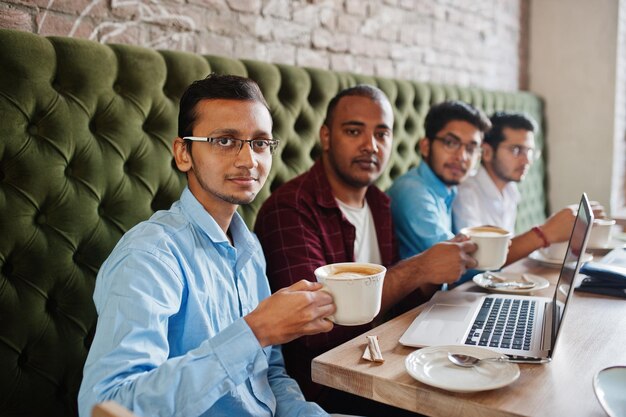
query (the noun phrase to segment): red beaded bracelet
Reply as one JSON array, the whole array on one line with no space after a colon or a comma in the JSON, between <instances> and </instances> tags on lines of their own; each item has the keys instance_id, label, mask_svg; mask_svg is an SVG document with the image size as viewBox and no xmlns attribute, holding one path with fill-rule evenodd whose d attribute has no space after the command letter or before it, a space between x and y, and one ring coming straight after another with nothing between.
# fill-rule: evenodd
<instances>
[{"instance_id":1,"label":"red beaded bracelet","mask_svg":"<svg viewBox=\"0 0 626 417\"><path fill-rule=\"evenodd\" d=\"M537 226L536 226L532 228L532 231L536 233L541 239L543 242L543 248L546 248L550 246L550 243L547 238L545 234L541 228Z\"/></svg>"}]
</instances>

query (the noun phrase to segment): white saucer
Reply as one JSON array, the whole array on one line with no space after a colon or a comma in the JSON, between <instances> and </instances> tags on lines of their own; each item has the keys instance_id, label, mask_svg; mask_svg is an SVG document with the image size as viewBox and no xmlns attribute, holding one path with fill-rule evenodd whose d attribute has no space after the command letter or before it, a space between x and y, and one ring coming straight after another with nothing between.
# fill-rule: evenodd
<instances>
[{"instance_id":1,"label":"white saucer","mask_svg":"<svg viewBox=\"0 0 626 417\"><path fill-rule=\"evenodd\" d=\"M593 385L596 396L606 413L611 417L626 416L626 366L613 366L600 371L593 377Z\"/></svg>"},{"instance_id":2,"label":"white saucer","mask_svg":"<svg viewBox=\"0 0 626 417\"><path fill-rule=\"evenodd\" d=\"M518 365L514 363L490 361L483 362L476 366L469 368L461 367L452 363L447 356L449 352L469 355L479 358L497 357L501 354L482 347L457 345L447 345L445 346L433 346L417 350L408 355L405 360L405 366L408 373L414 378L422 383L449 391L466 393L497 389L510 384L519 378L520 372Z\"/></svg>"},{"instance_id":3,"label":"white saucer","mask_svg":"<svg viewBox=\"0 0 626 417\"><path fill-rule=\"evenodd\" d=\"M544 254L537 250L533 252L527 257L542 264L549 267L560 268L563 263L563 259L555 259L546 257ZM582 263L591 261L593 259L593 255L589 254L590 253L585 253L581 258Z\"/></svg>"},{"instance_id":4,"label":"white saucer","mask_svg":"<svg viewBox=\"0 0 626 417\"><path fill-rule=\"evenodd\" d=\"M511 282L513 281L524 282L521 276L521 273L505 272L498 272L496 276L505 278L505 281L493 281L485 276L485 274L481 273L473 277L473 282L479 286L493 292L516 294L526 294L549 287L549 281L542 277L532 274L524 274L527 280L535 283L535 286L531 288L526 288L504 287L497 288L489 287L489 284L500 282Z\"/></svg>"}]
</instances>

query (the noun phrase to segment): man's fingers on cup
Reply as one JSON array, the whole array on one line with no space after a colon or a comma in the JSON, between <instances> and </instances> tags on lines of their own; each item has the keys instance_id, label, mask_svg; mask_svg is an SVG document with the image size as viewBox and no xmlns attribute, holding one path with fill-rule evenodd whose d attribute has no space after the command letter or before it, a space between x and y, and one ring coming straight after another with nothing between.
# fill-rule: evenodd
<instances>
[{"instance_id":1,"label":"man's fingers on cup","mask_svg":"<svg viewBox=\"0 0 626 417\"><path fill-rule=\"evenodd\" d=\"M330 331L334 328L334 324L330 319L326 318L322 319L321 320L321 331L325 333Z\"/></svg>"},{"instance_id":2,"label":"man's fingers on cup","mask_svg":"<svg viewBox=\"0 0 626 417\"><path fill-rule=\"evenodd\" d=\"M450 242L456 242L458 243L463 242L469 240L469 236L466 235L462 233L459 233L456 235L451 239L450 238Z\"/></svg>"},{"instance_id":3,"label":"man's fingers on cup","mask_svg":"<svg viewBox=\"0 0 626 417\"><path fill-rule=\"evenodd\" d=\"M293 284L289 287L286 288L288 288L295 291L314 291L318 290L322 288L322 284L318 282L314 282L303 279Z\"/></svg>"},{"instance_id":4,"label":"man's fingers on cup","mask_svg":"<svg viewBox=\"0 0 626 417\"><path fill-rule=\"evenodd\" d=\"M478 265L478 263L476 259L468 255L465 255L464 258L464 265L466 269L473 269L477 267ZM465 271L461 272L464 273L465 273Z\"/></svg>"},{"instance_id":5,"label":"man's fingers on cup","mask_svg":"<svg viewBox=\"0 0 626 417\"><path fill-rule=\"evenodd\" d=\"M312 321L301 327L299 333L302 335L311 335L328 332L334 328L334 324L331 320L326 317L322 318L319 318Z\"/></svg>"},{"instance_id":6,"label":"man's fingers on cup","mask_svg":"<svg viewBox=\"0 0 626 417\"><path fill-rule=\"evenodd\" d=\"M334 323L328 317L321 318L312 323L311 324L311 334L324 333L331 331L334 327Z\"/></svg>"},{"instance_id":7,"label":"man's fingers on cup","mask_svg":"<svg viewBox=\"0 0 626 417\"><path fill-rule=\"evenodd\" d=\"M468 253L474 253L478 248L478 246L473 242L469 240L468 240L461 243L461 248L463 252Z\"/></svg>"},{"instance_id":8,"label":"man's fingers on cup","mask_svg":"<svg viewBox=\"0 0 626 417\"><path fill-rule=\"evenodd\" d=\"M319 310L320 316L325 318L332 315L336 312L336 306L331 299L331 303L319 307Z\"/></svg>"},{"instance_id":9,"label":"man's fingers on cup","mask_svg":"<svg viewBox=\"0 0 626 417\"><path fill-rule=\"evenodd\" d=\"M320 288L320 291L318 291L312 294L312 297L314 297L314 301L316 305L321 306L333 305L334 307L334 303L333 298L330 292L325 288Z\"/></svg>"}]
</instances>

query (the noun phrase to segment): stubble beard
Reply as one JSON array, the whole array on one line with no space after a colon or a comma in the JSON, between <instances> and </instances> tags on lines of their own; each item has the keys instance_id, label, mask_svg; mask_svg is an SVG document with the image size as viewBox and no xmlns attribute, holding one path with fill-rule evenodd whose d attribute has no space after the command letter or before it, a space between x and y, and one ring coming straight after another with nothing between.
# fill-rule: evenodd
<instances>
[{"instance_id":1,"label":"stubble beard","mask_svg":"<svg viewBox=\"0 0 626 417\"><path fill-rule=\"evenodd\" d=\"M225 194L211 188L207 184L198 173L195 168L195 166L191 166L195 177L202 189L206 192L222 200L231 204L238 205L243 205L251 203L255 198L257 194L256 192L252 193L249 197L244 199L236 196L232 195Z\"/></svg>"},{"instance_id":2,"label":"stubble beard","mask_svg":"<svg viewBox=\"0 0 626 417\"><path fill-rule=\"evenodd\" d=\"M506 173L502 167L502 164L498 161L497 157L493 162L492 167L493 171L497 177L504 181L509 182L516 182L518 183L524 178L525 174L521 175L519 179L514 178Z\"/></svg>"},{"instance_id":3,"label":"stubble beard","mask_svg":"<svg viewBox=\"0 0 626 417\"><path fill-rule=\"evenodd\" d=\"M341 168L334 157L334 155L332 152L328 152L328 160L333 170L340 179L341 181L354 188L365 188L371 185L374 180L367 179L369 180L364 181L350 174L349 169L347 173L343 170Z\"/></svg>"},{"instance_id":4,"label":"stubble beard","mask_svg":"<svg viewBox=\"0 0 626 417\"><path fill-rule=\"evenodd\" d=\"M448 180L443 177L443 176L436 172L432 165L432 153L430 153L425 159L426 163L428 164L431 169L431 170L439 180L447 186L455 186L459 185L461 181L459 180Z\"/></svg>"}]
</instances>

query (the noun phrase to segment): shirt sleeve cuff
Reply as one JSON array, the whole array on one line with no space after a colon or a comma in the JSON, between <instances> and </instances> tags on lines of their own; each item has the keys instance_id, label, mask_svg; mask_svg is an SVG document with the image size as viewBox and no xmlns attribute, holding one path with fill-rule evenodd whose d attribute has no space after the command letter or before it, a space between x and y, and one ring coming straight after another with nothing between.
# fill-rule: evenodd
<instances>
[{"instance_id":1,"label":"shirt sleeve cuff","mask_svg":"<svg viewBox=\"0 0 626 417\"><path fill-rule=\"evenodd\" d=\"M209 343L219 361L230 378L237 384L241 383L253 375L258 373L268 368L268 361L267 356L262 348L254 334L244 319L240 318L224 329L220 331L217 335L210 339Z\"/></svg>"}]
</instances>

